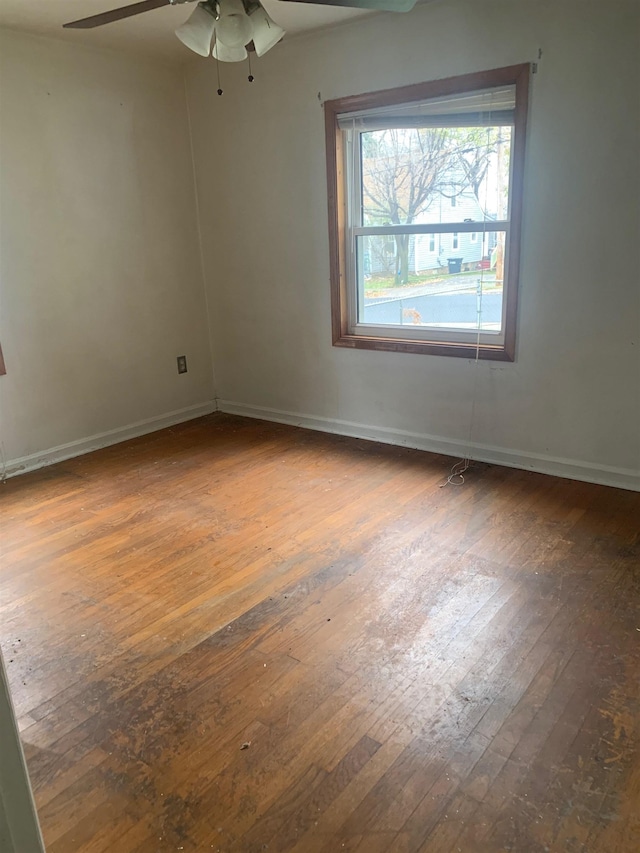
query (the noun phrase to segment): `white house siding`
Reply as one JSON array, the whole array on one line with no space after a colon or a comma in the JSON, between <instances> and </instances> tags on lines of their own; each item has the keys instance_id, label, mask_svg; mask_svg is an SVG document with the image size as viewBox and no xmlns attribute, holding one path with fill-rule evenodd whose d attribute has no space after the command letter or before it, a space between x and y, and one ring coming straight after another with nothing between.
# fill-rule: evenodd
<instances>
[{"instance_id":1,"label":"white house siding","mask_svg":"<svg viewBox=\"0 0 640 853\"><path fill-rule=\"evenodd\" d=\"M409 269L412 274L446 267L450 258L460 258L463 265L478 263L484 256L488 255L495 244L495 238L492 233L486 234L483 247L483 233L486 218L493 220L494 216L486 217L477 199L472 191L467 191L455 197L455 207L451 202L451 197L440 196L415 220L415 224L424 224L433 223L442 224L472 220L478 222L478 230L475 242L471 233L458 233L458 248L454 247L454 233L442 233L434 235L434 248L431 252L431 234L421 234L411 238L409 254ZM365 262L365 275L389 275L395 273L395 244L392 237L369 238Z\"/></svg>"},{"instance_id":2,"label":"white house siding","mask_svg":"<svg viewBox=\"0 0 640 853\"><path fill-rule=\"evenodd\" d=\"M461 259L463 264L478 263L482 258L482 233L477 233L476 242L472 242L472 235L468 233L459 233L457 249L454 245L454 234L435 234L435 251L430 251L430 235L417 235L415 240L414 261L411 272L423 272L447 266L450 258Z\"/></svg>"},{"instance_id":3,"label":"white house siding","mask_svg":"<svg viewBox=\"0 0 640 853\"><path fill-rule=\"evenodd\" d=\"M416 220L420 224L426 224L430 222L441 224L471 220L478 222L478 231L475 243L472 239L472 233L458 233L458 247L454 248L454 238L453 233L435 234L435 241L434 251L430 251L431 235L417 235L415 243L415 265L411 271L420 272L447 266L448 258L461 258L463 264L478 263L487 252L489 245L483 250L482 233L486 217L475 195L470 191L466 191L456 197L454 206L449 198L442 196Z\"/></svg>"}]
</instances>

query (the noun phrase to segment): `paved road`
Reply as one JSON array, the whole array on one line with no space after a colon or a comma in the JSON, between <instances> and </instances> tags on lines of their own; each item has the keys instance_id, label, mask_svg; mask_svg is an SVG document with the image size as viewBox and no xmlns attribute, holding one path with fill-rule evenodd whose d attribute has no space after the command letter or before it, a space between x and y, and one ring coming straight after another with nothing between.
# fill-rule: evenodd
<instances>
[{"instance_id":1,"label":"paved road","mask_svg":"<svg viewBox=\"0 0 640 853\"><path fill-rule=\"evenodd\" d=\"M403 311L415 310L419 313L422 323L429 324L433 323L444 324L456 323L475 324L477 316L477 298L475 293L443 293L427 296L419 296L390 300L366 300L364 322L402 324ZM482 299L482 323L501 323L502 293L485 293ZM404 325L412 325L412 317L404 315Z\"/></svg>"}]
</instances>

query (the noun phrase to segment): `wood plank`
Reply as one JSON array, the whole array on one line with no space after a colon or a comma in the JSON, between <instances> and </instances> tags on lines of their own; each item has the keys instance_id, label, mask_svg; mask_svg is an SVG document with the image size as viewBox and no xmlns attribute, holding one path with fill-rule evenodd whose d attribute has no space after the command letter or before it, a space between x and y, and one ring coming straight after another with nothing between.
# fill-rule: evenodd
<instances>
[{"instance_id":1,"label":"wood plank","mask_svg":"<svg viewBox=\"0 0 640 853\"><path fill-rule=\"evenodd\" d=\"M51 853L155 853L172 850L423 853L538 849L630 853L639 848L640 651L637 601L640 590L640 494L476 464L461 489L443 485L452 461L444 457L217 414L8 481L1 491L0 635L46 842Z\"/></svg>"}]
</instances>

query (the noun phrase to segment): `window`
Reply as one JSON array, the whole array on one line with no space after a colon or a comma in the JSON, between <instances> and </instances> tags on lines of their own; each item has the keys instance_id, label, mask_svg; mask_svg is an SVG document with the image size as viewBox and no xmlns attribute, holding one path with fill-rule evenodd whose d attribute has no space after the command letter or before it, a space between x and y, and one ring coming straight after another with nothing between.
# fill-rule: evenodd
<instances>
[{"instance_id":1,"label":"window","mask_svg":"<svg viewBox=\"0 0 640 853\"><path fill-rule=\"evenodd\" d=\"M521 65L325 102L331 267L333 341L336 346L469 357L514 360L526 126L530 65Z\"/></svg>"}]
</instances>

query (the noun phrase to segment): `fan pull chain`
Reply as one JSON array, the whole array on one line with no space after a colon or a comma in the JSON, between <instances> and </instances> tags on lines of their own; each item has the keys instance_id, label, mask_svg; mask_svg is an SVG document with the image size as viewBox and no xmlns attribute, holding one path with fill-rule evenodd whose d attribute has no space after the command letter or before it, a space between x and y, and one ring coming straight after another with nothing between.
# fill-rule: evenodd
<instances>
[{"instance_id":1,"label":"fan pull chain","mask_svg":"<svg viewBox=\"0 0 640 853\"><path fill-rule=\"evenodd\" d=\"M216 60L217 77L218 85L217 94L220 96L224 95L223 94L223 89L221 88L220 73L220 62L217 58Z\"/></svg>"},{"instance_id":2,"label":"fan pull chain","mask_svg":"<svg viewBox=\"0 0 640 853\"><path fill-rule=\"evenodd\" d=\"M252 73L251 64L251 52L247 51L248 64L249 70L248 80L250 83L254 82L254 77Z\"/></svg>"}]
</instances>

